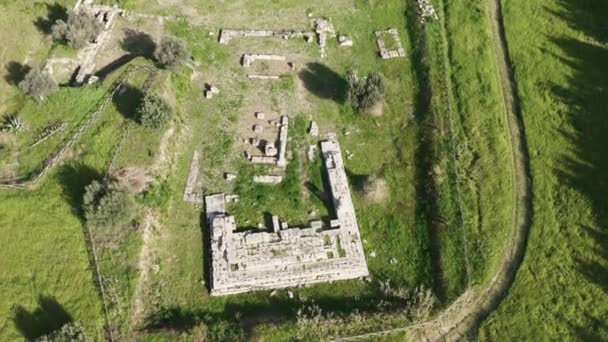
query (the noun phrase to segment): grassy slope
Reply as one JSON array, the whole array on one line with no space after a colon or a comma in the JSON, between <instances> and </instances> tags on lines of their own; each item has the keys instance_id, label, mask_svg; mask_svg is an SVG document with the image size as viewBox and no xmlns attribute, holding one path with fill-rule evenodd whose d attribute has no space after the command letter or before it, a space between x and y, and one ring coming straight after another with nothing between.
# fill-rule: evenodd
<instances>
[{"instance_id":1,"label":"grassy slope","mask_svg":"<svg viewBox=\"0 0 608 342\"><path fill-rule=\"evenodd\" d=\"M450 49L451 73L455 103L455 127L457 134L457 143L466 226L468 237L468 251L471 270L472 283L479 283L492 274L497 262L502 256L504 239L507 238L511 225L511 178L509 146L503 108L500 101L500 92L497 80L497 74L485 9L486 4L484 0L478 0L465 3L447 2L445 9L447 36ZM476 63L471 63L471 56L475 56Z\"/></svg>"},{"instance_id":2,"label":"grassy slope","mask_svg":"<svg viewBox=\"0 0 608 342\"><path fill-rule=\"evenodd\" d=\"M520 340L525 338L603 340L608 339L608 329L604 320L608 315L607 285L608 263L606 250L607 236L607 193L605 148L608 144L605 133L607 128L605 113L608 84L605 76L608 72L605 15L608 10L606 3L590 1L550 1L538 0L525 2L504 2L507 35L516 75L531 156L534 193L534 221L524 261L508 297L481 329L481 339Z\"/></svg>"}]
</instances>

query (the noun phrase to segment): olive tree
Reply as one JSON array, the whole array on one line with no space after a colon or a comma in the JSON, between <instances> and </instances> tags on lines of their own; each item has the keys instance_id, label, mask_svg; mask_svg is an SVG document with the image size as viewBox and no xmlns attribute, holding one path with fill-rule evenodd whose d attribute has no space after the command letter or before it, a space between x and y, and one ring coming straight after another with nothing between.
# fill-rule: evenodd
<instances>
[{"instance_id":1,"label":"olive tree","mask_svg":"<svg viewBox=\"0 0 608 342\"><path fill-rule=\"evenodd\" d=\"M367 110L383 99L386 89L386 82L382 74L375 72L373 72L363 79L359 79L356 72L353 70L348 70L346 75L347 89L347 101L350 102L353 107L358 110Z\"/></svg>"},{"instance_id":2,"label":"olive tree","mask_svg":"<svg viewBox=\"0 0 608 342\"><path fill-rule=\"evenodd\" d=\"M159 128L165 125L171 118L172 114L172 110L168 103L161 97L155 94L149 94L145 96L140 105L137 113L139 120L143 126L151 128Z\"/></svg>"},{"instance_id":3,"label":"olive tree","mask_svg":"<svg viewBox=\"0 0 608 342\"><path fill-rule=\"evenodd\" d=\"M68 13L67 22L61 19L57 20L51 28L51 35L55 40L67 43L70 46L77 49L84 47L91 42L95 40L103 28L103 24L89 12L83 11L76 11L70 10Z\"/></svg>"},{"instance_id":4,"label":"olive tree","mask_svg":"<svg viewBox=\"0 0 608 342\"><path fill-rule=\"evenodd\" d=\"M190 57L190 53L188 51L185 43L181 40L177 38L165 35L157 46L154 55L157 62L162 66L169 69L175 69L185 65Z\"/></svg>"},{"instance_id":5,"label":"olive tree","mask_svg":"<svg viewBox=\"0 0 608 342\"><path fill-rule=\"evenodd\" d=\"M55 81L48 73L44 72L37 68L33 68L28 72L24 78L18 85L21 90L27 95L32 97L38 100L43 100L50 94L58 89L58 85Z\"/></svg>"},{"instance_id":6,"label":"olive tree","mask_svg":"<svg viewBox=\"0 0 608 342\"><path fill-rule=\"evenodd\" d=\"M104 184L94 180L90 185L86 187L83 201L84 213L87 225L93 228L110 228L126 224L132 220L135 215L136 209L136 203L133 194L129 193L125 188L116 183Z\"/></svg>"}]
</instances>

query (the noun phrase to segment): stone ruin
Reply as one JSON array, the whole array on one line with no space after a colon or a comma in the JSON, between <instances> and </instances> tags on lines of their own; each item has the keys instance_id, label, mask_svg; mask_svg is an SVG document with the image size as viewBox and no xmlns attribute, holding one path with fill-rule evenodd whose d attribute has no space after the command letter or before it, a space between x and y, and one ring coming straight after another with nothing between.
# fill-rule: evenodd
<instances>
[{"instance_id":1,"label":"stone ruin","mask_svg":"<svg viewBox=\"0 0 608 342\"><path fill-rule=\"evenodd\" d=\"M396 28L391 28L389 29L375 32L377 45L379 49L381 58L386 59L401 57L405 57L405 51L402 46L400 38L398 32ZM394 44L397 48L391 50L387 49L385 40L384 39L384 35L388 35L392 37Z\"/></svg>"},{"instance_id":2,"label":"stone ruin","mask_svg":"<svg viewBox=\"0 0 608 342\"><path fill-rule=\"evenodd\" d=\"M327 39L336 37L335 29L328 19L322 18L316 18L312 20L313 31L287 30L275 30L253 29L221 29L219 37L219 43L224 45L229 43L232 39L239 38L282 38L287 40L294 38L303 38L308 43L312 43L316 34L319 43L321 59L325 57L326 51ZM339 42L340 46L352 46L353 42L351 38L346 36L341 36Z\"/></svg>"},{"instance_id":3,"label":"stone ruin","mask_svg":"<svg viewBox=\"0 0 608 342\"><path fill-rule=\"evenodd\" d=\"M250 67L254 62L259 60L264 61L272 61L287 62L287 60L286 56L280 55L257 54L244 54L242 58L242 63L243 67Z\"/></svg>"},{"instance_id":4,"label":"stone ruin","mask_svg":"<svg viewBox=\"0 0 608 342\"><path fill-rule=\"evenodd\" d=\"M246 157L249 161L255 164L273 164L284 169L287 165L286 155L289 121L288 116L282 115L279 124L278 148L273 142L264 142L264 155L254 155L254 156L247 154ZM261 133L263 130L263 126L257 124L252 128L255 133ZM260 144L260 140L256 138L252 138L249 142L256 147ZM259 118L259 114L264 114L260 112L256 112L256 118Z\"/></svg>"},{"instance_id":5,"label":"stone ruin","mask_svg":"<svg viewBox=\"0 0 608 342\"><path fill-rule=\"evenodd\" d=\"M313 20L314 29L318 37L320 49L321 58L324 58L326 54L326 49L327 39L337 37L333 26L328 20L321 18L317 18Z\"/></svg>"},{"instance_id":6,"label":"stone ruin","mask_svg":"<svg viewBox=\"0 0 608 342\"><path fill-rule=\"evenodd\" d=\"M235 218L227 213L226 205L228 196L223 194L209 195L205 199L207 226L210 232L211 266L210 287L212 296L226 295L253 291L275 289L314 283L367 277L369 275L347 177L339 145L335 138L320 143L336 217L330 221L328 226L319 221L310 221L307 227L289 227L288 222L281 222L277 216L272 216L272 228L268 231L237 231Z\"/></svg>"},{"instance_id":7,"label":"stone ruin","mask_svg":"<svg viewBox=\"0 0 608 342\"><path fill-rule=\"evenodd\" d=\"M235 38L241 38L245 37L252 38L281 38L285 39L300 38L305 38L306 42L312 42L312 38L314 33L305 31L289 30L273 30L251 29L221 29L219 37L219 43L224 45L229 43L229 41Z\"/></svg>"},{"instance_id":8,"label":"stone ruin","mask_svg":"<svg viewBox=\"0 0 608 342\"><path fill-rule=\"evenodd\" d=\"M278 184L282 182L283 178L282 176L272 175L259 175L253 177L253 181L256 183L267 184Z\"/></svg>"},{"instance_id":9,"label":"stone ruin","mask_svg":"<svg viewBox=\"0 0 608 342\"><path fill-rule=\"evenodd\" d=\"M76 75L74 81L74 85L81 85L87 82L91 76L96 66L95 60L98 53L111 37L111 33L114 22L117 15L124 15L125 11L115 6L112 7L103 5L94 4L92 0L79 0L74 7L74 11L85 11L93 15L99 21L103 24L103 29L94 42L81 50L78 55L78 66Z\"/></svg>"}]
</instances>

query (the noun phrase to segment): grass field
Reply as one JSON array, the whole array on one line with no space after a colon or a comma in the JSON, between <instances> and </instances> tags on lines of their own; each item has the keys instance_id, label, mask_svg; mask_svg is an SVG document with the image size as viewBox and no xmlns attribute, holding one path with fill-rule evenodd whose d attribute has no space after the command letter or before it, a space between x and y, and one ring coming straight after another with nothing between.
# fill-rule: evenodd
<instances>
[{"instance_id":1,"label":"grass field","mask_svg":"<svg viewBox=\"0 0 608 342\"><path fill-rule=\"evenodd\" d=\"M607 340L608 328L604 319L608 314L608 300L606 296L608 261L606 250L607 205L606 198L607 192L605 147L607 143L605 133L607 126L605 117L608 64L608 33L603 15L608 9L605 3L589 1L544 1L540 0L523 3L504 2L505 24L513 62L531 156L534 197L534 220L524 261L509 295L498 311L493 314L481 329L481 338L491 340L536 339Z\"/></svg>"},{"instance_id":2,"label":"grass field","mask_svg":"<svg viewBox=\"0 0 608 342\"><path fill-rule=\"evenodd\" d=\"M123 231L116 241L103 235L101 272L122 302L111 311L114 328L125 336L150 340L201 339L224 341L242 338L277 341L293 339L315 340L406 325L414 318L404 313L411 299L395 293L421 286L432 289L440 311L470 286L483 286L495 272L508 240L514 207L510 147L486 0L464 2L434 1L441 19L421 26L414 1L351 0L299 2L294 0L241 2L108 0L135 12L169 15L164 30L187 41L196 63L175 73L163 72L157 91L170 100L176 115L166 142L165 129L153 131L133 125L128 142L116 157L114 167L140 166L160 177L151 195L141 197L139 202L159 215L159 226L150 233L148 267L155 269L139 284L137 264L142 242L139 230ZM530 149L534 192L534 222L524 263L506 301L481 328L480 339L608 339L606 289L608 269L606 199L605 122L608 33L600 15L608 10L602 3L536 0L523 3L504 2L505 22ZM134 75L130 94L116 99L60 165L37 190L0 192L0 253L0 340L32 339L71 320L80 321L95 340L103 337L104 313L89 260L80 207L85 185L104 174L127 123L132 119L134 103L145 75ZM293 289L293 300L285 290L270 298L269 291L223 297L209 297L207 286L209 275L200 206L181 201L194 150L201 153L199 184L205 194L224 192L241 194L241 201L229 207L241 226L254 228L271 212L295 225L305 224L313 210L322 218L332 211L324 200L320 156L309 162L305 150L316 141L305 133L311 117L320 125L321 133L336 132L343 150L353 154L346 164L372 282L353 280ZM49 54L69 55L75 52L52 44L38 30L52 7L43 2L21 4L0 0L0 38L6 43L0 57L8 75L0 84L0 115L17 112L30 126L11 142L12 150L0 150L0 175L19 176L32 173L61 140L70 134L69 129L16 158L14 152L30 144L41 129L58 118L74 126L102 96L120 71L113 72L100 88L63 88L42 104L24 98L15 86L20 64L41 65ZM277 187L254 185L251 175L272 171L247 164L242 155L254 111L290 116L289 166L283 183ZM354 38L354 48L342 48L330 39L326 59L319 59L318 45L297 40L237 39L224 46L216 42L220 28L267 28L310 29L309 15L329 17L338 32ZM375 70L385 74L388 84L383 117L356 114L344 100L346 69L355 68L362 75ZM276 83L250 82L239 61L243 53L283 53L299 68ZM407 55L406 59L379 60L373 31L397 27ZM368 174L384 178L391 189L383 203L367 203L359 185ZM146 316L136 325L131 324L133 292L138 287ZM202 97L205 83L217 85L222 93L209 101ZM223 179L224 172L237 173L238 179L230 184ZM23 31L19 44L7 32L18 29ZM166 159L163 171L155 163L161 154ZM394 293L380 285L388 281Z\"/></svg>"}]
</instances>

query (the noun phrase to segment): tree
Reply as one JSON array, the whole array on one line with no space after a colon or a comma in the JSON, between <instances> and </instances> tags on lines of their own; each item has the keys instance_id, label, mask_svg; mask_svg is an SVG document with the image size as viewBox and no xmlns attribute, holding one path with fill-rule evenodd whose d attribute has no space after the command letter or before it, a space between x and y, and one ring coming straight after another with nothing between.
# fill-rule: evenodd
<instances>
[{"instance_id":1,"label":"tree","mask_svg":"<svg viewBox=\"0 0 608 342\"><path fill-rule=\"evenodd\" d=\"M58 41L65 42L70 46L77 49L84 47L91 42L95 40L103 28L103 24L93 15L85 11L77 11L69 10L68 15L67 22L61 19L57 20L51 28L51 34L53 38Z\"/></svg>"},{"instance_id":2,"label":"tree","mask_svg":"<svg viewBox=\"0 0 608 342\"><path fill-rule=\"evenodd\" d=\"M18 85L21 90L27 95L37 99L42 100L47 96L58 89L57 83L55 81L48 73L44 72L37 68L33 68L28 72L23 80Z\"/></svg>"},{"instance_id":3,"label":"tree","mask_svg":"<svg viewBox=\"0 0 608 342\"><path fill-rule=\"evenodd\" d=\"M159 43L154 54L154 56L157 62L164 67L171 69L175 69L185 65L190 57L190 55L184 42L174 37L166 36L161 39L160 45Z\"/></svg>"},{"instance_id":4,"label":"tree","mask_svg":"<svg viewBox=\"0 0 608 342\"><path fill-rule=\"evenodd\" d=\"M353 70L348 70L346 75L347 87L347 100L355 109L364 111L369 109L383 99L386 89L386 82L382 74L375 72L370 73L365 79L361 80L358 78L357 73Z\"/></svg>"},{"instance_id":5,"label":"tree","mask_svg":"<svg viewBox=\"0 0 608 342\"><path fill-rule=\"evenodd\" d=\"M46 335L44 335L35 340L38 342L85 342L90 340L85 334L83 329L79 323L75 322L71 322L65 324L59 329Z\"/></svg>"},{"instance_id":6,"label":"tree","mask_svg":"<svg viewBox=\"0 0 608 342\"><path fill-rule=\"evenodd\" d=\"M170 119L172 115L172 110L165 100L159 96L154 94L147 94L144 98L138 109L138 113L137 114L140 121L143 126L151 128L159 128L166 124Z\"/></svg>"},{"instance_id":7,"label":"tree","mask_svg":"<svg viewBox=\"0 0 608 342\"><path fill-rule=\"evenodd\" d=\"M123 225L132 220L135 215L136 203L133 195L116 183L112 183L105 185L97 181L93 181L90 185L86 187L83 202L85 218L88 225L93 228L109 228Z\"/></svg>"}]
</instances>

